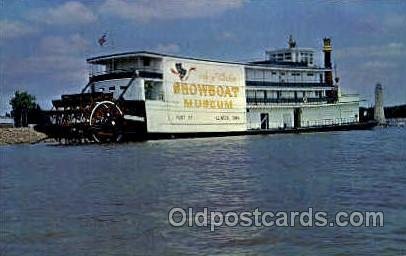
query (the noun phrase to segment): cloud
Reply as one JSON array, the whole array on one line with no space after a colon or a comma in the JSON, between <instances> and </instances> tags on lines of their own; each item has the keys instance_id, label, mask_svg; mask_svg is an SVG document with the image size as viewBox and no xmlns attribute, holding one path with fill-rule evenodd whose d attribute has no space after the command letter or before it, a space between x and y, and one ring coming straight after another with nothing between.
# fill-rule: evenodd
<instances>
[{"instance_id":1,"label":"cloud","mask_svg":"<svg viewBox=\"0 0 406 256\"><path fill-rule=\"evenodd\" d=\"M378 70L387 69L392 69L398 66L397 65L397 64L393 62L387 61L379 61L371 60L373 61L368 61L363 64L362 67L368 70L375 69L380 69Z\"/></svg>"},{"instance_id":2,"label":"cloud","mask_svg":"<svg viewBox=\"0 0 406 256\"><path fill-rule=\"evenodd\" d=\"M170 44L159 44L155 49L155 51L162 53L177 53L181 50L180 49L179 45L172 43L168 43Z\"/></svg>"},{"instance_id":3,"label":"cloud","mask_svg":"<svg viewBox=\"0 0 406 256\"><path fill-rule=\"evenodd\" d=\"M7 68L8 72L4 74L4 83L1 89L1 98L9 99L12 94L17 90L24 90L29 92L37 97L37 101L43 108L47 109L51 108L51 100L57 98L64 93L77 93L86 84L88 75L87 70L87 66L83 56L77 56L50 54L52 55L36 55L23 58L9 58L3 60ZM3 102L0 108L3 111L9 109L7 102Z\"/></svg>"},{"instance_id":4,"label":"cloud","mask_svg":"<svg viewBox=\"0 0 406 256\"><path fill-rule=\"evenodd\" d=\"M42 9L37 9L32 11L29 16L30 19L38 22L47 24L51 25L56 24L56 25L83 24L87 24L95 22L97 20L97 16L85 5L79 2L74 1L70 1L54 8Z\"/></svg>"},{"instance_id":5,"label":"cloud","mask_svg":"<svg viewBox=\"0 0 406 256\"><path fill-rule=\"evenodd\" d=\"M83 58L78 57L74 56L56 55L50 55L46 56L31 56L26 58L15 60L15 62L10 64L10 70L13 69L11 76L24 76L37 77L40 75L48 81L54 81L68 83L72 83L77 82L81 79L83 79L86 72L86 65ZM23 66L23 69L19 68L19 67ZM50 88L43 88L46 90Z\"/></svg>"},{"instance_id":6,"label":"cloud","mask_svg":"<svg viewBox=\"0 0 406 256\"><path fill-rule=\"evenodd\" d=\"M42 39L39 44L39 51L47 55L53 54L56 55L60 55L75 54L82 53L90 49L90 44L88 41L78 34L74 34L69 36L64 37L58 36L47 36Z\"/></svg>"},{"instance_id":7,"label":"cloud","mask_svg":"<svg viewBox=\"0 0 406 256\"><path fill-rule=\"evenodd\" d=\"M393 42L384 45L376 46L354 47L339 49L335 51L335 55L337 59L352 57L397 57L406 56L406 46L402 43L397 42Z\"/></svg>"},{"instance_id":8,"label":"cloud","mask_svg":"<svg viewBox=\"0 0 406 256\"><path fill-rule=\"evenodd\" d=\"M151 0L142 0L134 2L125 0L106 0L104 4L100 8L101 13L112 15L127 19L146 22L154 19L159 20L177 19L200 18L214 16L218 15L232 9L240 8L244 4L245 0L215 0L217 1L207 0L194 1L188 0L167 1Z\"/></svg>"},{"instance_id":9,"label":"cloud","mask_svg":"<svg viewBox=\"0 0 406 256\"><path fill-rule=\"evenodd\" d=\"M47 36L40 40L38 50L30 56L15 60L15 63L11 63L10 71L17 75L21 72L26 75L32 75L41 74L50 76L52 78L64 78L68 81L73 81L83 74L82 69L86 70L86 64L84 60L84 54L89 48L89 42L78 34L74 34L66 37L56 36ZM23 69L19 68L23 65Z\"/></svg>"},{"instance_id":10,"label":"cloud","mask_svg":"<svg viewBox=\"0 0 406 256\"><path fill-rule=\"evenodd\" d=\"M15 21L4 20L0 21L0 40L14 39L33 34L37 32L37 29L34 28L26 24L16 21Z\"/></svg>"},{"instance_id":11,"label":"cloud","mask_svg":"<svg viewBox=\"0 0 406 256\"><path fill-rule=\"evenodd\" d=\"M224 31L220 33L217 37L220 41L234 41L238 38L237 37L234 33L228 31Z\"/></svg>"},{"instance_id":12,"label":"cloud","mask_svg":"<svg viewBox=\"0 0 406 256\"><path fill-rule=\"evenodd\" d=\"M388 27L397 29L398 28L404 28L404 27L406 23L406 17L405 15L397 14L391 13L393 14L388 15L383 18L383 24Z\"/></svg>"},{"instance_id":13,"label":"cloud","mask_svg":"<svg viewBox=\"0 0 406 256\"><path fill-rule=\"evenodd\" d=\"M66 92L74 92L79 90L87 82L87 66L84 53L88 48L89 42L76 33L65 37L53 36L48 36L41 39L38 43L38 50L33 52L29 56L21 57L10 56L6 57L2 60L8 71L4 76L3 94L11 93L16 90L26 90L36 95L41 99L49 99Z\"/></svg>"}]
</instances>

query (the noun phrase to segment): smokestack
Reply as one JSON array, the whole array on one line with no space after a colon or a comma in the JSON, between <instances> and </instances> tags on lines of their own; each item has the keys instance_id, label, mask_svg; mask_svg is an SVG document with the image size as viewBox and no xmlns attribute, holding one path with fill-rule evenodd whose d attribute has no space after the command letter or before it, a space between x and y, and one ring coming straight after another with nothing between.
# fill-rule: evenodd
<instances>
[{"instance_id":1,"label":"smokestack","mask_svg":"<svg viewBox=\"0 0 406 256\"><path fill-rule=\"evenodd\" d=\"M289 49L295 48L296 46L296 41L294 40L292 34L291 36L290 34L288 43Z\"/></svg>"},{"instance_id":2,"label":"smokestack","mask_svg":"<svg viewBox=\"0 0 406 256\"><path fill-rule=\"evenodd\" d=\"M386 123L384 111L383 96L383 89L382 85L378 83L376 86L375 91L375 99L374 116L374 120L378 122L378 124L382 124L381 125Z\"/></svg>"},{"instance_id":3,"label":"smokestack","mask_svg":"<svg viewBox=\"0 0 406 256\"><path fill-rule=\"evenodd\" d=\"M323 43L324 61L324 66L326 69L330 69L329 71L325 71L325 80L328 85L333 86L333 79L332 72L331 51L332 53L331 39L329 38L323 38Z\"/></svg>"}]
</instances>

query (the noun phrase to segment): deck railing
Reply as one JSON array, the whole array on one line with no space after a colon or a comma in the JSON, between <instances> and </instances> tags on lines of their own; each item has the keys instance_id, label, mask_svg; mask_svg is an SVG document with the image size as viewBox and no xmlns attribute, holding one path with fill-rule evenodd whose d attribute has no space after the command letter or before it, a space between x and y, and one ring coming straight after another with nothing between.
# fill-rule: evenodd
<instances>
[{"instance_id":1,"label":"deck railing","mask_svg":"<svg viewBox=\"0 0 406 256\"><path fill-rule=\"evenodd\" d=\"M247 97L246 101L248 103L246 104L259 105L274 104L293 103L311 103L315 104L324 103L332 103L336 101L333 97L329 97L305 98L257 98Z\"/></svg>"},{"instance_id":2,"label":"deck railing","mask_svg":"<svg viewBox=\"0 0 406 256\"><path fill-rule=\"evenodd\" d=\"M89 74L89 80L92 82L102 81L105 80L114 79L131 78L135 75L142 77L144 77L156 79L163 79L162 70L150 68L142 68L140 69L118 69L109 71L105 71L97 72Z\"/></svg>"},{"instance_id":3,"label":"deck railing","mask_svg":"<svg viewBox=\"0 0 406 256\"><path fill-rule=\"evenodd\" d=\"M330 87L332 86L327 83L323 82L318 82L312 81L304 82L292 80L293 81L282 81L274 82L262 80L258 81L248 80L246 82L247 86L260 87Z\"/></svg>"},{"instance_id":4,"label":"deck railing","mask_svg":"<svg viewBox=\"0 0 406 256\"><path fill-rule=\"evenodd\" d=\"M137 71L140 72L151 72L162 73L162 71L161 69L151 68L147 68L144 67L140 68L136 68L120 69L108 70L93 72L95 71L90 71L89 73L89 77L99 76L102 75L112 74L129 73L133 73Z\"/></svg>"},{"instance_id":5,"label":"deck railing","mask_svg":"<svg viewBox=\"0 0 406 256\"><path fill-rule=\"evenodd\" d=\"M358 122L357 118L356 117L352 117L350 118L340 118L330 119L310 120L302 121L301 123L301 127L311 127L328 126L341 125L346 124L350 124Z\"/></svg>"},{"instance_id":6,"label":"deck railing","mask_svg":"<svg viewBox=\"0 0 406 256\"><path fill-rule=\"evenodd\" d=\"M344 125L353 124L358 122L358 121L355 117L353 118L341 118L329 119L311 120L301 121L300 125L301 126L296 128L313 128L322 127L333 126ZM286 122L282 120L278 121L273 121L269 120L267 125L268 129L272 130L273 129L294 129L294 126L292 122L291 124L291 120ZM249 122L247 123L248 129L260 129L258 123L252 123Z\"/></svg>"}]
</instances>

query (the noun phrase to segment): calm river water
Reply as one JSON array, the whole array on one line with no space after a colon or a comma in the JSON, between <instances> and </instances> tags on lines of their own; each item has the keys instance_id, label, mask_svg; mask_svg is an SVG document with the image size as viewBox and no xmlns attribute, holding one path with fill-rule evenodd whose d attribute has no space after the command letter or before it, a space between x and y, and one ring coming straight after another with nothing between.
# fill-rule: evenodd
<instances>
[{"instance_id":1,"label":"calm river water","mask_svg":"<svg viewBox=\"0 0 406 256\"><path fill-rule=\"evenodd\" d=\"M253 136L153 141L112 145L54 146L45 144L0 146L0 198L1 226L0 255L224 255L406 255L406 128L388 128L369 131L360 131L287 135ZM384 211L384 227L229 227L221 226L213 232L204 227L171 227L168 222L168 211L173 207L216 210L221 211L252 211L256 208L266 211L306 210L310 207L333 214L339 211Z\"/></svg>"}]
</instances>

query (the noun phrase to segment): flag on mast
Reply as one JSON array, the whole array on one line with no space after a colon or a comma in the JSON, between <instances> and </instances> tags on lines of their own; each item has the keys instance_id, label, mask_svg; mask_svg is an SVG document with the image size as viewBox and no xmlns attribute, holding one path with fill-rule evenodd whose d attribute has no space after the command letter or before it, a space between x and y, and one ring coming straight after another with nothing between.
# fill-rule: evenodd
<instances>
[{"instance_id":1,"label":"flag on mast","mask_svg":"<svg viewBox=\"0 0 406 256\"><path fill-rule=\"evenodd\" d=\"M107 41L106 37L106 33L104 34L98 39L98 43L100 46L104 46L104 45Z\"/></svg>"}]
</instances>

